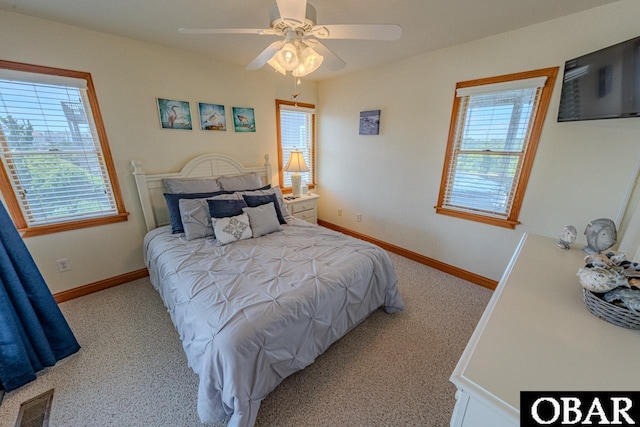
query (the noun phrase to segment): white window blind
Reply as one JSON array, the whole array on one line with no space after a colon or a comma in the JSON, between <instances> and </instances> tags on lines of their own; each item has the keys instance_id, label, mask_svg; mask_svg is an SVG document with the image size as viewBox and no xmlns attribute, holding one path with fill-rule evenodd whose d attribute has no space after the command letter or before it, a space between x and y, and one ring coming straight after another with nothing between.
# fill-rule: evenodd
<instances>
[{"instance_id":1,"label":"white window blind","mask_svg":"<svg viewBox=\"0 0 640 427\"><path fill-rule=\"evenodd\" d=\"M300 150L303 154L306 163L310 170L309 172L301 172L302 183L307 185L314 184L313 179L314 174L313 149L313 118L314 110L309 108L295 107L284 104L280 104L280 139L283 165L285 165L294 149ZM283 187L291 187L291 178L292 172L283 171Z\"/></svg>"},{"instance_id":2,"label":"white window blind","mask_svg":"<svg viewBox=\"0 0 640 427\"><path fill-rule=\"evenodd\" d=\"M458 90L459 106L452 152L447 172L443 206L462 211L476 212L499 218L509 217L516 193L524 158L529 141L542 88L547 78L522 80L503 85L499 84L475 87L471 90Z\"/></svg>"},{"instance_id":3,"label":"white window blind","mask_svg":"<svg viewBox=\"0 0 640 427\"><path fill-rule=\"evenodd\" d=\"M93 218L98 218L119 214L87 94L86 80L14 71L8 73L6 69L0 76L0 138L2 159L22 213L29 227Z\"/></svg>"}]
</instances>

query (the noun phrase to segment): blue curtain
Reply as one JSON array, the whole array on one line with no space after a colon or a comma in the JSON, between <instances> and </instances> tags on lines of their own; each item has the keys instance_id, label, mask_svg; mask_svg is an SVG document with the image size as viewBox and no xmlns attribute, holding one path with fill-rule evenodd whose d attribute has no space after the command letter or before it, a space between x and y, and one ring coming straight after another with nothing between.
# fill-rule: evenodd
<instances>
[{"instance_id":1,"label":"blue curtain","mask_svg":"<svg viewBox=\"0 0 640 427\"><path fill-rule=\"evenodd\" d=\"M37 372L78 351L80 347L49 290L33 259L4 207L0 202L0 383L5 390L11 391L35 379Z\"/></svg>"}]
</instances>

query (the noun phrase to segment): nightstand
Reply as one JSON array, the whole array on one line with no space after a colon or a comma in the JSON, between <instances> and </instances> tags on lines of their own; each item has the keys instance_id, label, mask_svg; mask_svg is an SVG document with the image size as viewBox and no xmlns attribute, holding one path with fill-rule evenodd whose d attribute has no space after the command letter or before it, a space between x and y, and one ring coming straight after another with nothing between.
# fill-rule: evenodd
<instances>
[{"instance_id":1,"label":"nightstand","mask_svg":"<svg viewBox=\"0 0 640 427\"><path fill-rule=\"evenodd\" d=\"M307 194L294 199L283 199L290 213L295 217L306 221L313 224L317 224L317 199L320 197L316 194Z\"/></svg>"}]
</instances>

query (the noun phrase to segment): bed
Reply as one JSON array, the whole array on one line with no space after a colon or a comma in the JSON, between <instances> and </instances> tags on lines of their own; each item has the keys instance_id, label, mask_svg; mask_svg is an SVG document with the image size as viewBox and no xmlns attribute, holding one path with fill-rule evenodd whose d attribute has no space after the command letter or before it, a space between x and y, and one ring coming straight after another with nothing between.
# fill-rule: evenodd
<instances>
[{"instance_id":1,"label":"bed","mask_svg":"<svg viewBox=\"0 0 640 427\"><path fill-rule=\"evenodd\" d=\"M139 161L133 161L135 178L148 231L144 239L144 255L151 282L163 300L181 340L190 367L199 377L197 411L203 424L228 419L229 427L252 426L255 422L261 401L286 377L310 364L331 345L381 307L389 314L405 308L397 289L397 278L387 253L377 246L295 218L283 209L284 222L277 230L258 237L247 238L222 245L216 242L218 235L187 239L186 233L174 233L164 197L165 178L215 178L221 176L242 176L248 173L258 174L266 187L270 185L271 169L267 155L263 166L247 168L227 156L208 154L193 159L180 172L165 174L145 174ZM249 197L247 192L234 192L231 197ZM260 205L255 210L273 207Z\"/></svg>"}]
</instances>

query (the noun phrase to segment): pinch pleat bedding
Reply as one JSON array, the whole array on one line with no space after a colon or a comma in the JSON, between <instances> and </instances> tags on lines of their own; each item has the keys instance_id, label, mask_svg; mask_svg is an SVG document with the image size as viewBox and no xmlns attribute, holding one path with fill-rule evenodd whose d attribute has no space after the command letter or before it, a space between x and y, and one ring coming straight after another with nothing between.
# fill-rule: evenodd
<instances>
[{"instance_id":1,"label":"pinch pleat bedding","mask_svg":"<svg viewBox=\"0 0 640 427\"><path fill-rule=\"evenodd\" d=\"M164 301L180 337L190 366L199 375L198 412L201 420L206 423L228 418L230 427L253 426L261 401L287 376L309 365L331 345L381 306L390 314L405 308L397 287L397 277L387 253L375 245L289 217L282 230L257 238L239 241L223 246L216 246L212 237L188 241L181 235L171 234L170 229L162 228L149 232L145 238L145 258L152 283Z\"/></svg>"}]
</instances>

